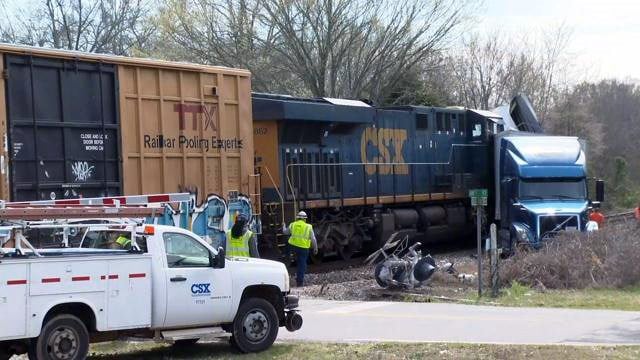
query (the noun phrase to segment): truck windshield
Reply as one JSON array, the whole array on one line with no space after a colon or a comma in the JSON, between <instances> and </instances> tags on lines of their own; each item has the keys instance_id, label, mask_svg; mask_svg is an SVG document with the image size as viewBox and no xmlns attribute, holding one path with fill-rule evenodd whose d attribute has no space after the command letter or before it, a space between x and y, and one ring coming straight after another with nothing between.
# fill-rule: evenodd
<instances>
[{"instance_id":1,"label":"truck windshield","mask_svg":"<svg viewBox=\"0 0 640 360\"><path fill-rule=\"evenodd\" d=\"M526 180L521 180L519 188L519 198L524 200L527 199L578 199L582 200L586 198L586 188L584 180L570 181Z\"/></svg>"}]
</instances>

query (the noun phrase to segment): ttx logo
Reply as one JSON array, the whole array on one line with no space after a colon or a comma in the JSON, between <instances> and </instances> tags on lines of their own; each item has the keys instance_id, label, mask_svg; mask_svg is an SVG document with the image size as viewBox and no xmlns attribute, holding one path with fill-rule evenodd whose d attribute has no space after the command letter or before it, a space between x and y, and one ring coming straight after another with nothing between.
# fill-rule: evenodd
<instances>
[{"instance_id":1,"label":"ttx logo","mask_svg":"<svg viewBox=\"0 0 640 360\"><path fill-rule=\"evenodd\" d=\"M186 128L186 120L187 114L192 114L192 130L196 131L198 130L199 114L202 114L201 119L202 117L203 130L208 130L210 127L213 131L217 131L216 120L217 105L213 105L208 108L204 105L198 104L174 104L174 111L178 113L179 119L179 130L184 131Z\"/></svg>"},{"instance_id":2,"label":"ttx logo","mask_svg":"<svg viewBox=\"0 0 640 360\"><path fill-rule=\"evenodd\" d=\"M407 139L407 133L406 129L373 128L366 128L363 132L361 140L361 153L362 161L366 163L405 163L402 151L402 149ZM395 167L390 165L366 165L366 171L368 175L375 175L377 170L378 174L383 175L388 175L393 174L404 175L408 174L408 165L395 165Z\"/></svg>"}]
</instances>

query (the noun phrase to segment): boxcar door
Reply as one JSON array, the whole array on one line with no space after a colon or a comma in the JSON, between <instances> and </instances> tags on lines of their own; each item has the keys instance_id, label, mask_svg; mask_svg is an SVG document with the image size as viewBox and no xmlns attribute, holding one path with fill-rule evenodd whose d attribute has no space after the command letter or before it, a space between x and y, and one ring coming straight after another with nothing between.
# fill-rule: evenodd
<instances>
[{"instance_id":1,"label":"boxcar door","mask_svg":"<svg viewBox=\"0 0 640 360\"><path fill-rule=\"evenodd\" d=\"M55 59L31 56L5 55L7 78L6 94L8 113L9 167L11 183L11 198L18 201L23 200L73 198L81 196L88 197L117 194L121 193L121 182L119 158L119 126L117 104L116 66L111 64Z\"/></svg>"}]
</instances>

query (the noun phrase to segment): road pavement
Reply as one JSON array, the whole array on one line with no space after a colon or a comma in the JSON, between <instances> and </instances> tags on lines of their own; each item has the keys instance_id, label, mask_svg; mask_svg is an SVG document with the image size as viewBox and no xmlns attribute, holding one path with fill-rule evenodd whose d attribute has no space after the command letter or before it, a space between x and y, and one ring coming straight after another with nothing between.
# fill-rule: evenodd
<instances>
[{"instance_id":1,"label":"road pavement","mask_svg":"<svg viewBox=\"0 0 640 360\"><path fill-rule=\"evenodd\" d=\"M304 324L301 330L290 334L282 328L277 339L336 342L450 342L516 344L581 344L588 345L611 344L640 344L640 312L604 310L590 310L543 308L519 308L433 303L369 302L301 299L301 306Z\"/></svg>"}]
</instances>

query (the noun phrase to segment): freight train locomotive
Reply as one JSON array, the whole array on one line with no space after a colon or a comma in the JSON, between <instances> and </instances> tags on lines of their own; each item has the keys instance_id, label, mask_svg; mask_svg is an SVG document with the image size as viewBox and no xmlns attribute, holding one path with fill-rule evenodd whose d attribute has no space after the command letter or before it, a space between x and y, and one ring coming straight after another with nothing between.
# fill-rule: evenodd
<instances>
[{"instance_id":1,"label":"freight train locomotive","mask_svg":"<svg viewBox=\"0 0 640 360\"><path fill-rule=\"evenodd\" d=\"M338 99L307 99L265 94L253 94L254 140L257 170L261 173L263 244L283 244L284 240L277 237L284 219L289 222L296 211L303 209L308 212L315 227L321 255L336 254L344 260L360 249L377 248L394 233L420 236L423 243L450 238L463 238L472 228L473 223L467 196L469 189L486 186L492 179L492 139L504 126L502 118L493 113L459 108L444 108L413 106L376 108L363 102Z\"/></svg>"}]
</instances>

